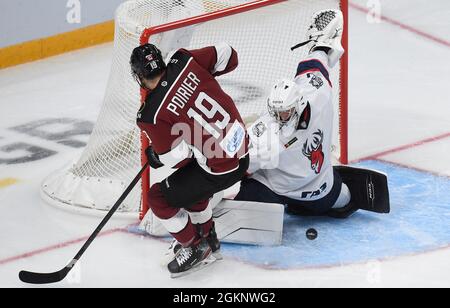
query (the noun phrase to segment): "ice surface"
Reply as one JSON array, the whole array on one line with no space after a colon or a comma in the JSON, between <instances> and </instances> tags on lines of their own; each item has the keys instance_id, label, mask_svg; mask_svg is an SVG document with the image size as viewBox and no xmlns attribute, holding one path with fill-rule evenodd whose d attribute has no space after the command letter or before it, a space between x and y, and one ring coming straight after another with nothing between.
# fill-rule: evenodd
<instances>
[{"instance_id":1,"label":"ice surface","mask_svg":"<svg viewBox=\"0 0 450 308\"><path fill-rule=\"evenodd\" d=\"M102 234L84 256L79 269L59 286L92 287L96 286L185 287L197 286L220 287L417 286L450 286L450 175L449 136L416 146L416 142L450 133L450 107L448 97L450 48L388 22L368 23L365 14L353 8L350 12L350 152L352 160L405 146L401 149L379 158L388 161L365 161L359 165L379 169L389 174L392 197L392 214L384 216L360 212L346 222L320 218L309 219L287 216L283 245L277 248L224 245L225 260L215 263L208 271L201 271L173 281L160 263L168 242L129 232L128 226L137 223L133 220L114 220L105 228L112 231ZM94 122L104 95L112 53L112 45L108 44L0 71L0 287L24 286L17 277L19 270L53 271L65 266L99 222L99 218L82 216L64 212L49 206L40 200L39 187L43 178L79 155L81 148L62 143L49 137L49 133L69 127L72 120ZM450 3L446 1L382 1L382 15L450 42ZM308 241L304 233L310 226L320 231L317 241ZM87 135L82 134L71 138L82 143L87 141ZM38 120L48 123L39 134ZM7 185L15 181L1 181L6 178L19 180L16 184ZM352 2L365 8L367 1ZM14 129L29 123L28 130ZM19 156L24 163L12 163ZM67 119L61 123L52 123L56 119Z\"/></svg>"}]
</instances>

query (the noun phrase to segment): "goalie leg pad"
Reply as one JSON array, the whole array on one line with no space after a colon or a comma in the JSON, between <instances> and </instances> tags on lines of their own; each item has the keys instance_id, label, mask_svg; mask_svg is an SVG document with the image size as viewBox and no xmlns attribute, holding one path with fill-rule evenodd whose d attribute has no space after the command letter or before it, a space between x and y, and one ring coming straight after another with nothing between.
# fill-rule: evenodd
<instances>
[{"instance_id":1,"label":"goalie leg pad","mask_svg":"<svg viewBox=\"0 0 450 308\"><path fill-rule=\"evenodd\" d=\"M280 204L265 203L229 200L223 200L214 210L213 214L215 222L217 235L220 241L224 242L257 245L270 245L268 246L280 245L282 241L284 214L284 206Z\"/></svg>"},{"instance_id":2,"label":"goalie leg pad","mask_svg":"<svg viewBox=\"0 0 450 308\"><path fill-rule=\"evenodd\" d=\"M342 209L334 209L329 212L329 216L337 218L347 218L359 209L372 212L386 214L390 213L390 204L388 184L388 180L386 175L377 171L343 166L338 166L334 169L340 174L343 181L348 187L351 193L351 200L349 205Z\"/></svg>"},{"instance_id":3,"label":"goalie leg pad","mask_svg":"<svg viewBox=\"0 0 450 308\"><path fill-rule=\"evenodd\" d=\"M223 200L213 209L213 216L215 223L215 229L218 238L221 242L256 245L280 245L282 241L284 213L284 206L280 204L276 204L253 202L229 200ZM150 218L154 216L150 212L146 215L151 215L145 219L153 224L141 225L141 229L155 236L165 236L169 234L165 231L160 222ZM173 246L170 250L170 256L173 256ZM167 262L166 257L164 262Z\"/></svg>"}]
</instances>

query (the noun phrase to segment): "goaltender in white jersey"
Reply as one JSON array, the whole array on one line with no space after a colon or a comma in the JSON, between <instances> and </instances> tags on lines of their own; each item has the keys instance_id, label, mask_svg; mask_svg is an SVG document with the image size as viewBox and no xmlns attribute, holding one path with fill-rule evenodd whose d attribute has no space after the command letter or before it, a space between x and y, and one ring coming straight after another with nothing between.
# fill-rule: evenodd
<instances>
[{"instance_id":1,"label":"goaltender in white jersey","mask_svg":"<svg viewBox=\"0 0 450 308\"><path fill-rule=\"evenodd\" d=\"M306 42L297 45L292 49L312 44L308 57L299 63L294 80L285 79L275 83L268 100L268 113L255 122L248 130L251 139L250 156L250 177L242 181L240 191L234 200L267 203L275 203L285 205L290 213L306 216L330 216L336 218L347 218L360 209L377 213L385 214L390 212L389 192L387 176L377 171L343 166L332 166L333 107L330 71L337 63L344 53L341 43L343 28L343 19L342 12L335 10L323 10L314 14Z\"/></svg>"},{"instance_id":2,"label":"goaltender in white jersey","mask_svg":"<svg viewBox=\"0 0 450 308\"><path fill-rule=\"evenodd\" d=\"M295 81L283 80L275 85L269 101L270 114L266 114L255 122L249 129L253 147L251 151L251 165L249 171L253 175L250 177L265 185L278 194L294 199L308 201L318 200L330 192L333 185L333 170L331 162L331 155L333 127L333 108L331 100L331 87L326 78L319 71L304 73L300 71ZM305 60L299 66L310 66L321 66L326 70L328 60L326 54L319 51L312 54L313 58ZM300 106L291 111L285 111L287 120L283 120L284 112L276 112L276 104L280 105L290 101ZM299 109L303 111L299 114Z\"/></svg>"},{"instance_id":3,"label":"goaltender in white jersey","mask_svg":"<svg viewBox=\"0 0 450 308\"><path fill-rule=\"evenodd\" d=\"M308 57L299 63L294 80L284 79L275 84L268 100L268 113L257 120L249 129L252 145L250 150L251 162L249 171L252 175L242 183L240 192L235 200L279 203L287 205L291 212L307 215L320 215L328 213L333 207L342 208L350 202L351 195L348 187L344 184L338 172L333 169L332 158L333 120L334 115L330 69L336 65L344 51L341 45L343 23L342 12L327 9L314 15L312 25L309 31L309 41L299 46L315 42Z\"/></svg>"}]
</instances>

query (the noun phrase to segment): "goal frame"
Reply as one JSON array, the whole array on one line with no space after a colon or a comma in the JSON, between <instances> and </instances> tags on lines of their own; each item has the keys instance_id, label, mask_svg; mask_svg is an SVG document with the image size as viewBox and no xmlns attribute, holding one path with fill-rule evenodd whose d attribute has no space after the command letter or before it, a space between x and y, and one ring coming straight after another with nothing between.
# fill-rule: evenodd
<instances>
[{"instance_id":1,"label":"goal frame","mask_svg":"<svg viewBox=\"0 0 450 308\"><path fill-rule=\"evenodd\" d=\"M140 40L141 45L148 43L151 37L160 33L178 29L230 16L290 1L288 0L257 0L255 1L210 13L206 13L201 15L147 28L142 33ZM345 50L344 54L340 61L340 92L339 96L340 106L339 124L340 146L340 164L348 164L348 0L335 0L340 2L340 6L344 17L344 24L342 44ZM143 174L141 183L142 189L141 208L139 218L142 220L149 209L148 204L149 204L148 193L150 186L150 175L151 171L150 168ZM145 149L151 144L145 133L141 133L141 161L143 166L148 162L145 153ZM143 92L140 99L144 99Z\"/></svg>"}]
</instances>

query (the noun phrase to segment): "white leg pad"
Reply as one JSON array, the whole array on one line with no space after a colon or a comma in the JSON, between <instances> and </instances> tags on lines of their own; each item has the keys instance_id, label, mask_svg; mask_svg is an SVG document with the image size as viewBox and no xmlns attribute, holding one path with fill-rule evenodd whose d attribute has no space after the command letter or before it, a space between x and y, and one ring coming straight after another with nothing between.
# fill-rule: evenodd
<instances>
[{"instance_id":1,"label":"white leg pad","mask_svg":"<svg viewBox=\"0 0 450 308\"><path fill-rule=\"evenodd\" d=\"M277 246L282 243L282 239L284 212L284 206L279 204L273 204L254 202L227 200L222 200L213 210L213 216L219 240L225 243L230 243ZM168 234L160 220L149 211L140 226L140 229L154 236L167 236Z\"/></svg>"},{"instance_id":2,"label":"white leg pad","mask_svg":"<svg viewBox=\"0 0 450 308\"><path fill-rule=\"evenodd\" d=\"M227 200L223 200L214 210L213 216L215 221L217 235L222 242L246 244L276 246L282 243L283 222L284 214L284 206L279 204L273 204L254 202Z\"/></svg>"}]
</instances>

